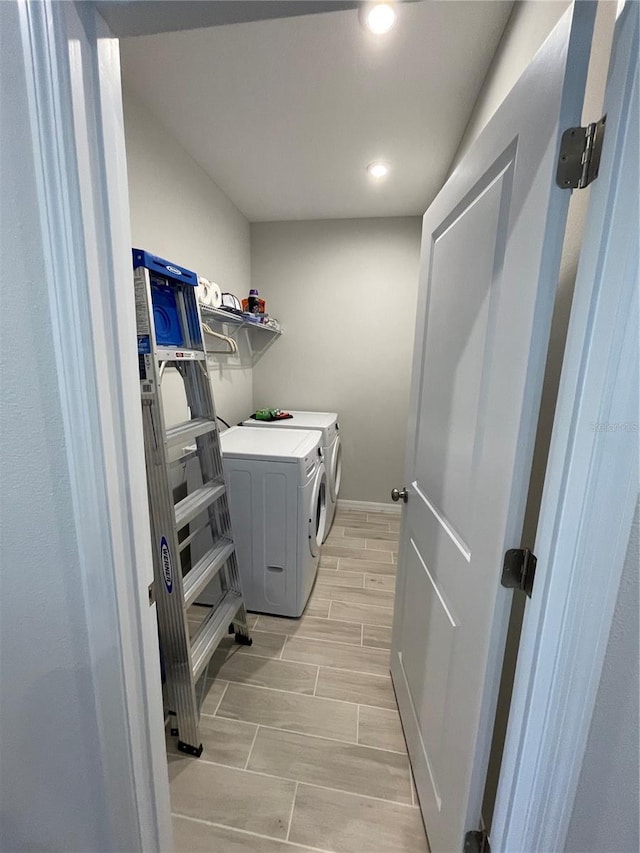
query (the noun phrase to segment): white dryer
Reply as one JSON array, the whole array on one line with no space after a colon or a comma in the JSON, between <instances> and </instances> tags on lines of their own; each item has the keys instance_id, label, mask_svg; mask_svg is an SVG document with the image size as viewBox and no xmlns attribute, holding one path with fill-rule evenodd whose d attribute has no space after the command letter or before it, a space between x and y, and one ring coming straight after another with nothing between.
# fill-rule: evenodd
<instances>
[{"instance_id":1,"label":"white dryer","mask_svg":"<svg viewBox=\"0 0 640 853\"><path fill-rule=\"evenodd\" d=\"M342 474L342 450L337 413L297 411L286 410L293 416L289 419L268 422L264 421L258 421L252 418L245 420L242 426L257 427L268 427L274 429L291 429L318 430L322 433L321 446L323 451L327 476L328 495L327 500L327 521L323 542L329 534L335 515Z\"/></svg>"},{"instance_id":2,"label":"white dryer","mask_svg":"<svg viewBox=\"0 0 640 853\"><path fill-rule=\"evenodd\" d=\"M257 428L233 427L220 435L225 476L229 491L231 520L236 546L240 576L248 610L298 618L303 612L316 576L320 549L325 530L327 482L320 435L317 431L289 430L265 430Z\"/></svg>"}]
</instances>

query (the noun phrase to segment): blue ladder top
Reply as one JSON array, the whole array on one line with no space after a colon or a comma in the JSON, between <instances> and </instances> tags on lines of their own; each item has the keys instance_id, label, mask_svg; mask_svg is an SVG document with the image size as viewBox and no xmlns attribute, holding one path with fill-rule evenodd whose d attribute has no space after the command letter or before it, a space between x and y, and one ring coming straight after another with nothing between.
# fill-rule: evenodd
<instances>
[{"instance_id":1,"label":"blue ladder top","mask_svg":"<svg viewBox=\"0 0 640 853\"><path fill-rule=\"evenodd\" d=\"M140 249L132 248L133 262L133 268L144 267L169 279L196 287L198 284L198 277L196 273L192 271Z\"/></svg>"}]
</instances>

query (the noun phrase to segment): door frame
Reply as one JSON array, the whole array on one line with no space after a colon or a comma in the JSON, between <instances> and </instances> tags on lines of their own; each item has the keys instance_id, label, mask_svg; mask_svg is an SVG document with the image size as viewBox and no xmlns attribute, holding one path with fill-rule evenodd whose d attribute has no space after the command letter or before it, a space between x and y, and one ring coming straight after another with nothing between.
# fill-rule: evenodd
<instances>
[{"instance_id":1,"label":"door frame","mask_svg":"<svg viewBox=\"0 0 640 853\"><path fill-rule=\"evenodd\" d=\"M629 249L624 267L624 249L617 251L602 237L615 200L621 145L612 126L619 118L628 128L632 84L626 75L630 56L637 55L637 20L634 47L630 15L638 16L637 4L628 2L616 25L617 52L612 61L607 95L609 147L605 143L598 181L592 186L588 219L583 238L541 506L535 549L538 563L533 596L525 611L508 726L491 833L493 851L564 849L595 703L633 518L638 499L638 379L630 359L622 360L625 327L637 317L633 280L638 270L638 244ZM610 418L619 423L619 411L625 412L633 439L616 453L606 439ZM618 279L607 266L607 253L618 258ZM612 399L617 395L616 410L612 412Z\"/></svg>"},{"instance_id":2,"label":"door frame","mask_svg":"<svg viewBox=\"0 0 640 853\"><path fill-rule=\"evenodd\" d=\"M60 390L72 438L66 450L71 471L104 483L110 510L125 496L125 511L109 513L109 536L116 559L104 563L116 590L129 731L115 738L105 729L101 750L129 751L133 758L135 796L140 826L141 850L171 850L170 813L163 740L158 735L160 711L159 678L153 683L154 657L158 651L157 639L149 635L143 614L151 552L137 378L133 361L135 317L133 300L115 300L131 287L129 206L118 43L91 5L82 13L94 15L96 92L105 139L104 162L111 167L104 176L99 201L111 240L109 245L114 289L98 304L89 306L88 284L80 271L87 268L87 248L76 237L82 230L82 208L79 192L66 170L76 150L86 149L87 141L77 137L65 89L68 55L58 14L65 4L21 0L24 29L23 52L30 82L31 120L40 146L33 152L39 167L41 217L51 238L48 245L52 273L47 284L55 309L53 350L59 366ZM584 709L593 707L617 590L611 567L621 567L637 495L628 486L623 494L612 477L604 494L590 483L584 506L602 505L609 515L615 505L618 534L607 564L590 561L589 571L604 584L601 588L583 584L579 599L571 582L585 567L573 561L569 577L553 570L553 561L576 538L577 526L566 515L572 483L589 477L602 460L603 448L592 435L592 455L581 459L576 452L574 415L580 401L572 398L580 367L589 356L606 357L612 352L588 335L590 312L599 297L603 311L613 295L604 290L596 292L576 292L536 548L539 560L536 592L526 615L492 834L494 850L530 849L533 830L546 820L549 833L560 839L568 822L590 720ZM107 374L111 408L89 407L76 362L81 356L95 366L105 359L104 344L88 331L96 323L106 332L118 331L119 348L112 351L112 368ZM568 712L577 720L576 743L583 745L561 767L538 759L558 749L558 738L550 723ZM104 507L75 480L78 516L90 514L102 525ZM595 602L602 615L597 632L580 620ZM91 613L93 589L87 572L85 594L87 613ZM606 150L597 190L606 186ZM524 784L535 772L535 798ZM533 714L534 702L542 702L544 715ZM569 644L577 639L574 657L567 659ZM565 621L562 633L552 631L562 617ZM551 794L557 798L557 807L550 811ZM99 662L93 674L98 684ZM636 4L627 2L625 13Z\"/></svg>"},{"instance_id":3,"label":"door frame","mask_svg":"<svg viewBox=\"0 0 640 853\"><path fill-rule=\"evenodd\" d=\"M38 202L47 272L47 303L33 310L50 310L52 326L51 351L56 366L66 442L60 450L68 462L74 506L73 527L80 551L86 635L92 662L90 674L95 689L99 739L95 747L102 757L105 782L113 814L125 813L133 800L139 852L172 850L169 794L155 606L150 607L148 588L153 576L137 361L128 189L118 42L92 4L59 3L54 0L18 0L35 169L38 185ZM102 710L112 703L114 685L104 677L105 633L115 631L108 641L119 650L120 688L126 723L124 730ZM86 35L85 54L77 35Z\"/></svg>"}]
</instances>

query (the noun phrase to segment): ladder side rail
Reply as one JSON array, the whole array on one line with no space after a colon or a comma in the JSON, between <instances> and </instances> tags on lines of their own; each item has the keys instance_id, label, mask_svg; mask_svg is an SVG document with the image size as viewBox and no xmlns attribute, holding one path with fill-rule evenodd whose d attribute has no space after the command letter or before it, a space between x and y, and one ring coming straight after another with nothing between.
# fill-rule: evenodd
<instances>
[{"instance_id":1,"label":"ladder side rail","mask_svg":"<svg viewBox=\"0 0 640 853\"><path fill-rule=\"evenodd\" d=\"M184 364L182 372L188 402L192 407L192 414L216 418L215 406L207 362L202 363ZM215 478L224 483L224 471L218 429L197 439L197 443L203 477ZM227 493L209 509L212 527L217 537L226 536L234 541ZM221 574L223 591L230 590L242 595L242 591L235 549ZM249 634L244 603L239 609L233 624L237 638L249 639Z\"/></svg>"},{"instance_id":2,"label":"ladder side rail","mask_svg":"<svg viewBox=\"0 0 640 853\"><path fill-rule=\"evenodd\" d=\"M179 546L173 507L173 495L170 482L161 386L161 369L157 358L150 276L147 268L137 267L134 273L138 335L147 334L149 339L148 352L140 353L140 380L146 465L156 600L162 651L170 710L175 713L181 740L195 747L199 746L199 714L191 671L191 654L188 625L183 605L183 588Z\"/></svg>"},{"instance_id":3,"label":"ladder side rail","mask_svg":"<svg viewBox=\"0 0 640 853\"><path fill-rule=\"evenodd\" d=\"M183 603L183 587L179 545L174 520L172 516L171 490L165 467L157 461L157 457L152 448L158 434L157 409L151 402L143 401L143 426L145 437L145 446L151 449L146 453L147 479L151 528L153 540L153 551L155 590L162 651L170 710L177 717L177 726L182 740L195 746L199 746L198 713L194 686L191 679L191 665L189 631Z\"/></svg>"},{"instance_id":4,"label":"ladder side rail","mask_svg":"<svg viewBox=\"0 0 640 853\"><path fill-rule=\"evenodd\" d=\"M224 477L217 430L215 406L208 369L208 363L205 356L205 361L192 363L186 362L179 366L179 371L182 377L187 401L192 418L203 417L212 420L216 426L212 433L196 439L197 454L199 458L203 481L214 480L224 484ZM201 313L196 291L184 295L180 302L180 308L185 330L188 326L188 315L190 311L197 317L200 334L200 341L190 341L192 346L201 345L206 352L202 331ZM232 538L230 529L221 513L221 501L217 501L208 509L214 541L226 535Z\"/></svg>"},{"instance_id":5,"label":"ladder side rail","mask_svg":"<svg viewBox=\"0 0 640 853\"><path fill-rule=\"evenodd\" d=\"M209 418L215 422L216 415L209 377L205 365L201 362L182 364L180 372L183 380L187 402L194 416ZM217 427L216 429L196 439L196 453L198 457L203 482L214 481L225 485L222 458L219 452L219 441ZM226 502L226 495L209 506L208 511L209 523L214 543L224 537L233 541L230 528L225 522L223 506Z\"/></svg>"}]
</instances>

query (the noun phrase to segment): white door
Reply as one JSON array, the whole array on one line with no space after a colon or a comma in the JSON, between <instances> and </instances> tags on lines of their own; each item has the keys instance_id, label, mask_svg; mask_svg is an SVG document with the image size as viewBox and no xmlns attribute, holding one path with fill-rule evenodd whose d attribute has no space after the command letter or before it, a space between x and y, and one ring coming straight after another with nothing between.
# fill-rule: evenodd
<instances>
[{"instance_id":1,"label":"white door","mask_svg":"<svg viewBox=\"0 0 640 853\"><path fill-rule=\"evenodd\" d=\"M466 831L479 828L481 804L511 593L499 586L504 550L519 547L547 345L569 197L569 192L554 185L558 147L563 128L579 125L593 24L594 4L580 3L568 11L425 215L406 465L407 502L403 514L392 650L392 673L432 853L459 853Z\"/></svg>"}]
</instances>

